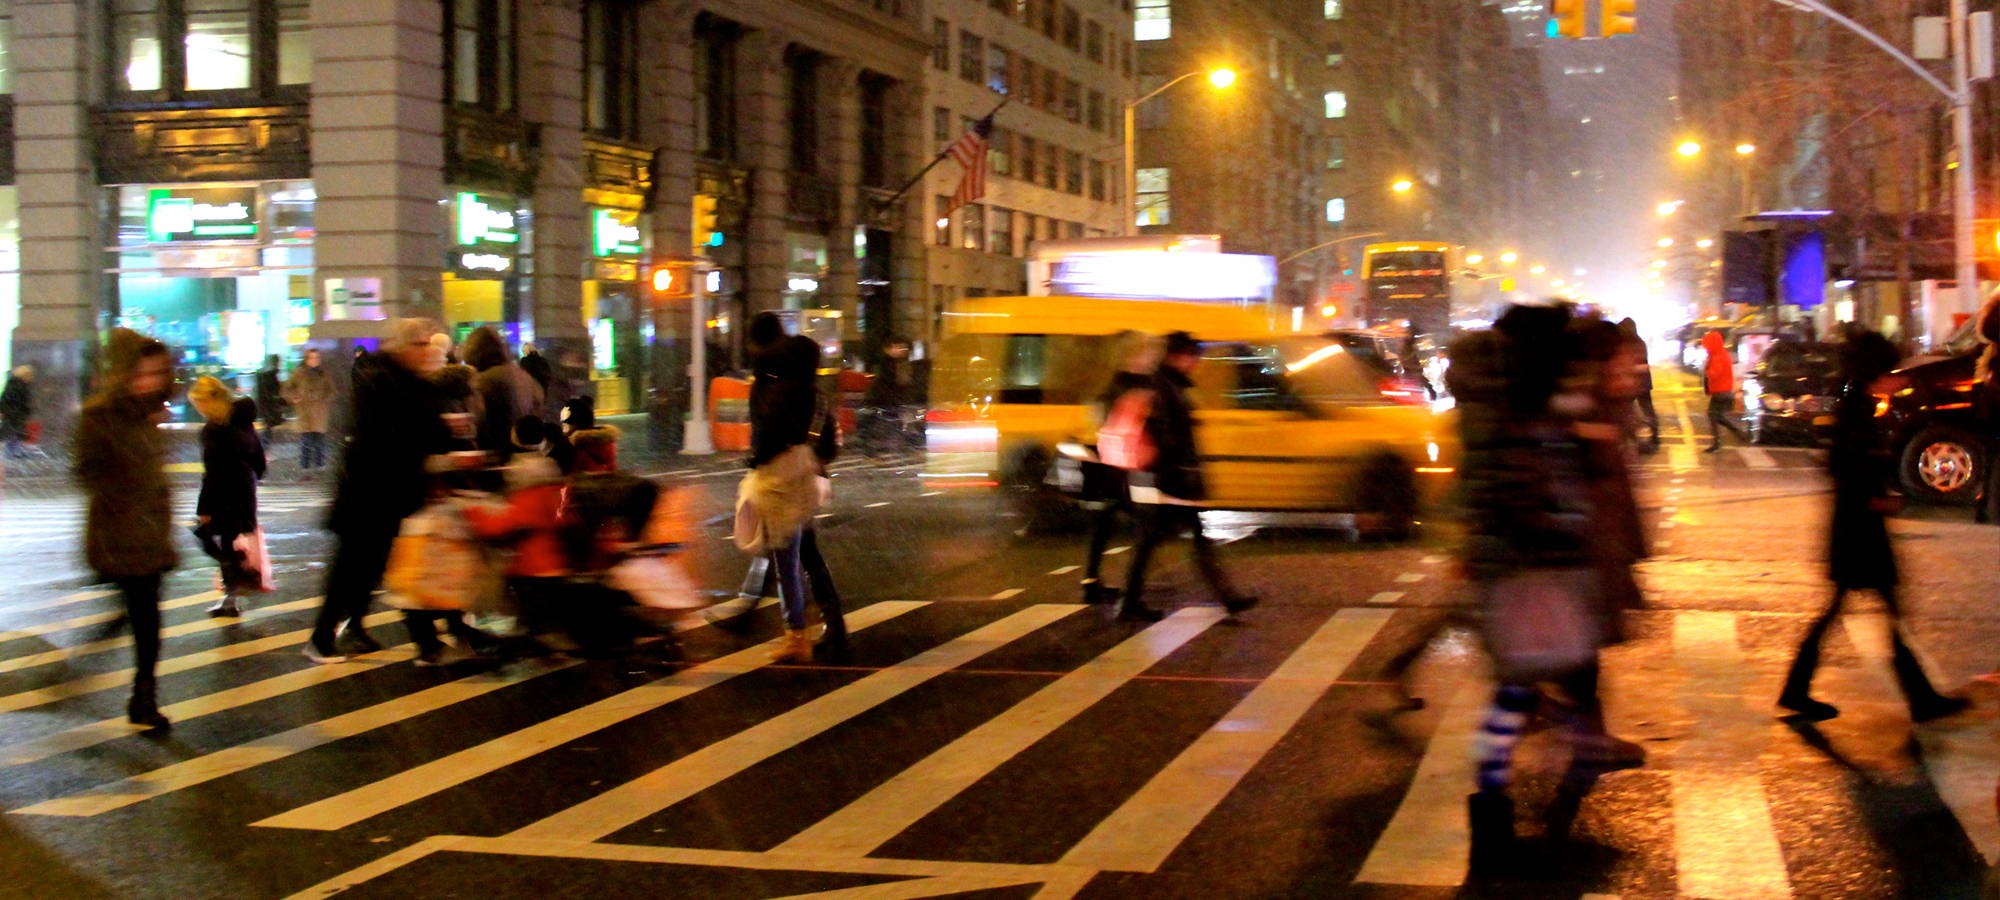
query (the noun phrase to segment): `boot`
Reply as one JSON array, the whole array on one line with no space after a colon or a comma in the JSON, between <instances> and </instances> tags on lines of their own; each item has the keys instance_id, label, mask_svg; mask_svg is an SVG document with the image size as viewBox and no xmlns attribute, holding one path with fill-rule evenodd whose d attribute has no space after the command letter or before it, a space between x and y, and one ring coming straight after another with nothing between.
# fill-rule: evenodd
<instances>
[{"instance_id":1,"label":"boot","mask_svg":"<svg viewBox=\"0 0 2000 900\"><path fill-rule=\"evenodd\" d=\"M154 683L148 682L135 682L133 695L128 704L128 719L132 724L142 726L149 730L164 730L170 726L169 720L161 714L157 706Z\"/></svg>"},{"instance_id":2,"label":"boot","mask_svg":"<svg viewBox=\"0 0 2000 900\"><path fill-rule=\"evenodd\" d=\"M1157 622L1164 618L1164 612L1147 605L1128 594L1116 606L1116 618L1127 621L1148 622Z\"/></svg>"},{"instance_id":3,"label":"boot","mask_svg":"<svg viewBox=\"0 0 2000 900\"><path fill-rule=\"evenodd\" d=\"M1479 791L1468 796L1468 817L1470 828L1469 876L1475 878L1506 875L1518 855L1514 826L1514 807L1511 798L1499 791Z\"/></svg>"},{"instance_id":4,"label":"boot","mask_svg":"<svg viewBox=\"0 0 2000 900\"><path fill-rule=\"evenodd\" d=\"M1105 584L1099 579L1092 578L1084 580L1081 585L1084 602L1091 605L1099 605L1115 603L1120 595L1119 590Z\"/></svg>"},{"instance_id":5,"label":"boot","mask_svg":"<svg viewBox=\"0 0 2000 900\"><path fill-rule=\"evenodd\" d=\"M1892 667L1908 704L1913 722L1923 723L1953 715L1970 707L1970 701L1962 697L1948 696L1937 691L1924 671L1919 660L1898 631L1892 631Z\"/></svg>"},{"instance_id":6,"label":"boot","mask_svg":"<svg viewBox=\"0 0 2000 900\"><path fill-rule=\"evenodd\" d=\"M785 633L775 648L771 651L770 660L774 663L811 663L813 658L812 653L813 646L808 630L787 628Z\"/></svg>"},{"instance_id":7,"label":"boot","mask_svg":"<svg viewBox=\"0 0 2000 900\"><path fill-rule=\"evenodd\" d=\"M226 594L220 601L207 609L207 615L214 617L223 617L236 618L242 616L235 596Z\"/></svg>"}]
</instances>

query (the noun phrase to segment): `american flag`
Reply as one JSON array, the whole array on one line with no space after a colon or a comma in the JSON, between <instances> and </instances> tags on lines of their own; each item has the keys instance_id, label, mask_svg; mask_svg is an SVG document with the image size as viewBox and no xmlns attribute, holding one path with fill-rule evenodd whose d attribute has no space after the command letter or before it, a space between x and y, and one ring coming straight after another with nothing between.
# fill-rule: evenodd
<instances>
[{"instance_id":1,"label":"american flag","mask_svg":"<svg viewBox=\"0 0 2000 900\"><path fill-rule=\"evenodd\" d=\"M994 117L990 114L974 123L971 129L946 150L946 155L961 165L964 171L960 182L951 199L947 215L959 208L984 196L986 185L987 160Z\"/></svg>"}]
</instances>

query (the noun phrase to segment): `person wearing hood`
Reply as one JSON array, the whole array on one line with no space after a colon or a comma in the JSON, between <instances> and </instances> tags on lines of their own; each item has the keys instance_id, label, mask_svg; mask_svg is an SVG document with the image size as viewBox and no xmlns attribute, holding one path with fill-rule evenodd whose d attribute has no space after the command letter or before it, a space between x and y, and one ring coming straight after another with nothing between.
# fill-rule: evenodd
<instances>
[{"instance_id":1,"label":"person wearing hood","mask_svg":"<svg viewBox=\"0 0 2000 900\"><path fill-rule=\"evenodd\" d=\"M1732 419L1735 402L1734 364L1720 330L1710 330L1703 336L1703 346L1707 356L1704 365L1705 392L1708 398L1708 415L1712 436L1711 446L1704 452L1714 453L1722 449L1721 434L1725 428L1743 442L1749 443L1749 439L1739 424Z\"/></svg>"},{"instance_id":2,"label":"person wearing hood","mask_svg":"<svg viewBox=\"0 0 2000 900\"><path fill-rule=\"evenodd\" d=\"M506 453L512 445L512 437L516 423L525 416L541 416L545 392L532 376L515 363L501 334L491 326L479 326L467 336L461 347L463 361L475 370L474 386L480 397L482 406L477 429L479 448L492 453Z\"/></svg>"},{"instance_id":3,"label":"person wearing hood","mask_svg":"<svg viewBox=\"0 0 2000 900\"><path fill-rule=\"evenodd\" d=\"M382 350L358 364L352 430L342 461L340 477L328 523L338 542L328 572L325 599L303 653L316 663L344 662L347 651L374 652L383 647L364 630L362 620L387 567L390 551L404 519L419 510L428 497L431 481L427 465L430 457L453 449L440 398L428 378L442 363L429 341L435 329L424 319L394 320L391 334L381 341ZM405 621L420 652L419 664L437 665L445 650L428 615L409 615Z\"/></svg>"},{"instance_id":4,"label":"person wearing hood","mask_svg":"<svg viewBox=\"0 0 2000 900\"><path fill-rule=\"evenodd\" d=\"M1142 535L1133 553L1125 586L1117 607L1118 618L1139 621L1158 621L1165 614L1143 603L1148 564L1159 543L1184 531L1191 533L1195 562L1205 582L1227 612L1234 616L1258 604L1257 597L1239 594L1231 584L1199 519L1200 504L1206 499L1205 481L1194 434L1194 412L1191 375L1201 362L1200 344L1188 332L1175 332L1166 336L1163 359L1151 383L1151 408L1144 427L1158 453L1147 470L1132 473L1134 487L1149 487L1158 496L1144 506Z\"/></svg>"},{"instance_id":5,"label":"person wearing hood","mask_svg":"<svg viewBox=\"0 0 2000 900\"><path fill-rule=\"evenodd\" d=\"M4 389L0 391L0 441L4 441L6 458L16 459L26 455L26 442L29 438L29 423L33 413L32 395L33 367L25 364L15 367L9 374Z\"/></svg>"},{"instance_id":6,"label":"person wearing hood","mask_svg":"<svg viewBox=\"0 0 2000 900\"><path fill-rule=\"evenodd\" d=\"M160 648L160 593L162 576L179 563L170 537L173 522L169 483L164 471L165 441L158 426L168 418L165 404L173 392L173 371L169 351L163 342L117 327L108 335L96 393L82 407L73 444L73 472L86 496L85 560L97 577L118 587L134 637L133 693L127 708L130 722L152 729L165 729L170 723L158 710L155 671Z\"/></svg>"},{"instance_id":7,"label":"person wearing hood","mask_svg":"<svg viewBox=\"0 0 2000 900\"><path fill-rule=\"evenodd\" d=\"M477 426L484 409L483 401L475 386L476 371L470 366L453 360L452 347L449 335L441 333L432 336L433 353L444 359L444 364L428 377L437 390L450 428L454 449L463 450L477 450Z\"/></svg>"},{"instance_id":8,"label":"person wearing hood","mask_svg":"<svg viewBox=\"0 0 2000 900\"><path fill-rule=\"evenodd\" d=\"M239 597L263 588L259 573L244 566L244 554L234 546L238 537L257 530L257 484L267 470L264 449L256 431L257 405L249 398L236 398L224 384L212 376L203 376L189 392L189 400L207 422L201 433L203 473L196 511L198 525L195 531L204 551L221 564L222 599L208 610L209 616L240 617Z\"/></svg>"},{"instance_id":9,"label":"person wearing hood","mask_svg":"<svg viewBox=\"0 0 2000 900\"><path fill-rule=\"evenodd\" d=\"M331 407L336 393L333 382L321 366L322 355L318 349L306 349L301 365L293 369L281 390L282 397L296 412L296 423L300 436L300 470L309 471L323 468L326 463L326 433L329 427Z\"/></svg>"},{"instance_id":10,"label":"person wearing hood","mask_svg":"<svg viewBox=\"0 0 2000 900\"><path fill-rule=\"evenodd\" d=\"M622 434L616 426L595 421L593 400L587 395L570 400L563 409L559 441L552 441L552 453L555 446L561 446L563 467L566 473L612 473L618 470L618 442Z\"/></svg>"}]
</instances>

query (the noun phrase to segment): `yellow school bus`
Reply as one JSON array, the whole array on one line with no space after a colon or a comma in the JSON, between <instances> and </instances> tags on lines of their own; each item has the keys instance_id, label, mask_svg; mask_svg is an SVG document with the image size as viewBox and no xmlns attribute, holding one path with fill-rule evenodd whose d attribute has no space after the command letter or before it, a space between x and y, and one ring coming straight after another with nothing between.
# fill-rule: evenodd
<instances>
[{"instance_id":1,"label":"yellow school bus","mask_svg":"<svg viewBox=\"0 0 2000 900\"><path fill-rule=\"evenodd\" d=\"M933 358L924 478L932 489L996 491L1034 526L1061 516L1067 503L1049 481L1060 443L1093 442L1099 413L1091 408L1123 361L1115 358L1121 333L1187 331L1204 342L1204 360L1195 374L1196 436L1210 495L1205 505L1216 509L1355 512L1363 529L1399 536L1409 531L1423 503L1439 498L1456 466L1455 432L1449 413L1438 413L1376 367L1377 363L1328 336L1281 332L1262 310L1215 304L1047 296L963 300L945 311L945 334Z\"/></svg>"}]
</instances>

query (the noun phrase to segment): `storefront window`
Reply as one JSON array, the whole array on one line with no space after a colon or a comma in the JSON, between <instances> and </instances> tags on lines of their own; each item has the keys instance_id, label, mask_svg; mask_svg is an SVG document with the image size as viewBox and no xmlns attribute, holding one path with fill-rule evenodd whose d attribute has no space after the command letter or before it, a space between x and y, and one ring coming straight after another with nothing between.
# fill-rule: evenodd
<instances>
[{"instance_id":1,"label":"storefront window","mask_svg":"<svg viewBox=\"0 0 2000 900\"><path fill-rule=\"evenodd\" d=\"M519 281L519 261L527 253L528 211L520 198L504 194L457 190L446 197L451 230L448 235L444 295L445 318L460 335L478 324L496 324L513 345L523 340L520 330L520 303L515 299Z\"/></svg>"},{"instance_id":2,"label":"storefront window","mask_svg":"<svg viewBox=\"0 0 2000 900\"><path fill-rule=\"evenodd\" d=\"M277 82L283 85L306 84L311 81L312 61L309 20L310 0L279 0L277 8L277 53L278 57Z\"/></svg>"},{"instance_id":3,"label":"storefront window","mask_svg":"<svg viewBox=\"0 0 2000 900\"><path fill-rule=\"evenodd\" d=\"M807 309L820 307L820 294L825 277L828 254L828 241L824 235L804 232L788 232L785 237L787 255L786 286L784 293L784 307L788 309Z\"/></svg>"}]
</instances>

